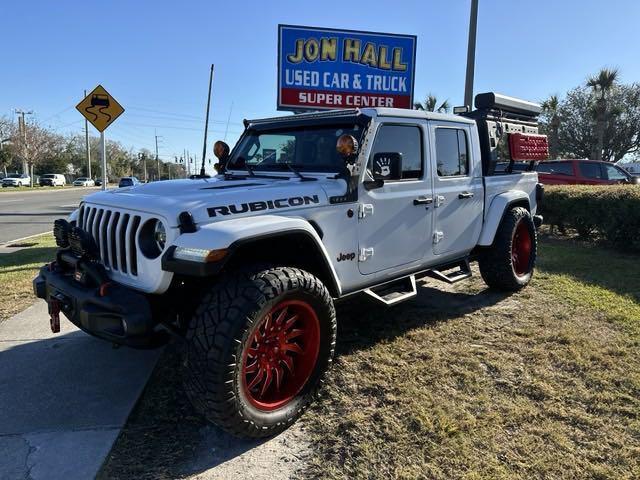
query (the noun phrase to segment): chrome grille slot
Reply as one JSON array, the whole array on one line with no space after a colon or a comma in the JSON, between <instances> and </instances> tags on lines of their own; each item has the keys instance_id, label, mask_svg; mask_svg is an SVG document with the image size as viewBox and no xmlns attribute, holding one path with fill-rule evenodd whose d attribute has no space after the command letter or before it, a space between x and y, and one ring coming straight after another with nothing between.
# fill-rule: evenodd
<instances>
[{"instance_id":1,"label":"chrome grille slot","mask_svg":"<svg viewBox=\"0 0 640 480\"><path fill-rule=\"evenodd\" d=\"M84 211L85 211L84 205L81 205L79 209L79 211L77 219L77 226L82 229Z\"/></svg>"},{"instance_id":2,"label":"chrome grille slot","mask_svg":"<svg viewBox=\"0 0 640 480\"><path fill-rule=\"evenodd\" d=\"M131 228L129 234L127 238L129 255L130 267L130 271L132 275L136 276L138 272L137 265L136 233L140 225L141 217L139 216L134 216L131 224Z\"/></svg>"},{"instance_id":3,"label":"chrome grille slot","mask_svg":"<svg viewBox=\"0 0 640 480\"><path fill-rule=\"evenodd\" d=\"M122 215L116 231L117 243L117 254L120 271L126 274L128 271L127 263L126 244L126 232L128 231L128 227L130 215L126 213Z\"/></svg>"},{"instance_id":4,"label":"chrome grille slot","mask_svg":"<svg viewBox=\"0 0 640 480\"><path fill-rule=\"evenodd\" d=\"M103 209L96 209L96 212L92 221L93 222L92 229L92 235L98 247L98 250L102 259L102 253L100 233L100 226L104 211Z\"/></svg>"},{"instance_id":5,"label":"chrome grille slot","mask_svg":"<svg viewBox=\"0 0 640 480\"><path fill-rule=\"evenodd\" d=\"M108 253L109 263L114 270L119 270L117 261L116 248L116 239L115 230L120 217L120 213L116 211L117 212L112 213L107 229L108 241Z\"/></svg>"},{"instance_id":6,"label":"chrome grille slot","mask_svg":"<svg viewBox=\"0 0 640 480\"><path fill-rule=\"evenodd\" d=\"M100 253L101 258L106 267L110 267L108 255L108 243L107 228L111 215L111 211L107 210L102 210L101 213L102 213L100 221L98 235L100 239L99 243Z\"/></svg>"}]
</instances>

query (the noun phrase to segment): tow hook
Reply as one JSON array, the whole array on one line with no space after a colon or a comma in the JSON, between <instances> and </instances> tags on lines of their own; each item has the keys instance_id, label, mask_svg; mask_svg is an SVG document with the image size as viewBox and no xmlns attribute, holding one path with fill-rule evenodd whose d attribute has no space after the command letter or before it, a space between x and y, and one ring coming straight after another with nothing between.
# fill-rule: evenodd
<instances>
[{"instance_id":1,"label":"tow hook","mask_svg":"<svg viewBox=\"0 0 640 480\"><path fill-rule=\"evenodd\" d=\"M56 298L52 298L49 303L50 326L52 333L60 333L60 309L61 311L60 303Z\"/></svg>"},{"instance_id":2,"label":"tow hook","mask_svg":"<svg viewBox=\"0 0 640 480\"><path fill-rule=\"evenodd\" d=\"M50 316L50 326L52 333L60 333L60 312L64 311L68 308L68 304L65 297L62 294L58 293L53 295L52 295L49 301L48 308Z\"/></svg>"}]
</instances>

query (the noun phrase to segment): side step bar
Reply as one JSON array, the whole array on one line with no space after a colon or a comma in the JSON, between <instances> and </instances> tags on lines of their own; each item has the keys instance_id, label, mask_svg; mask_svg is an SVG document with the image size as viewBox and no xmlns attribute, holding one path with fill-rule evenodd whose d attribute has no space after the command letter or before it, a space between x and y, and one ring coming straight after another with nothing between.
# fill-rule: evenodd
<instances>
[{"instance_id":1,"label":"side step bar","mask_svg":"<svg viewBox=\"0 0 640 480\"><path fill-rule=\"evenodd\" d=\"M444 272L439 270L430 270L426 275L438 280L440 280L450 284L466 279L472 276L472 272L467 258L459 263L450 265ZM457 270L450 272L453 268L459 267Z\"/></svg>"},{"instance_id":2,"label":"side step bar","mask_svg":"<svg viewBox=\"0 0 640 480\"><path fill-rule=\"evenodd\" d=\"M376 300L388 306L390 306L411 298L417 295L415 274L402 279L379 286L371 288L365 289L364 292Z\"/></svg>"}]
</instances>

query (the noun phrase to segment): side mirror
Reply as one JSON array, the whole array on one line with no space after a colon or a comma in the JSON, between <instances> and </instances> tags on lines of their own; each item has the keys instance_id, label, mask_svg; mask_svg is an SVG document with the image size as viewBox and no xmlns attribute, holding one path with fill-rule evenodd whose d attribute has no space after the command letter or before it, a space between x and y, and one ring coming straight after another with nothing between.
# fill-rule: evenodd
<instances>
[{"instance_id":1,"label":"side mirror","mask_svg":"<svg viewBox=\"0 0 640 480\"><path fill-rule=\"evenodd\" d=\"M218 159L222 161L226 159L229 155L230 150L229 145L222 141L216 141L213 148L214 152L214 154Z\"/></svg>"},{"instance_id":2,"label":"side mirror","mask_svg":"<svg viewBox=\"0 0 640 480\"><path fill-rule=\"evenodd\" d=\"M352 135L346 134L342 134L338 139L336 145L336 149L339 154L345 159L357 154L359 146L357 140Z\"/></svg>"},{"instance_id":3,"label":"side mirror","mask_svg":"<svg viewBox=\"0 0 640 480\"><path fill-rule=\"evenodd\" d=\"M402 154L397 152L381 152L374 154L373 158L372 173L374 180L397 180L401 179L402 173Z\"/></svg>"}]
</instances>

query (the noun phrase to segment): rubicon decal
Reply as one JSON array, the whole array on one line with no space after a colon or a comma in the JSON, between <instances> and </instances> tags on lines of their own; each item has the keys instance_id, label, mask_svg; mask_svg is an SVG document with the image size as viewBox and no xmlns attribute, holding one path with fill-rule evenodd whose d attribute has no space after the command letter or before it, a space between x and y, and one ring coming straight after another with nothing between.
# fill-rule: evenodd
<instances>
[{"instance_id":1,"label":"rubicon decal","mask_svg":"<svg viewBox=\"0 0 640 480\"><path fill-rule=\"evenodd\" d=\"M215 217L219 215L230 215L267 210L287 208L320 203L319 197L316 195L311 196L300 196L262 201L258 201L245 203L211 207L207 208L208 216Z\"/></svg>"}]
</instances>

